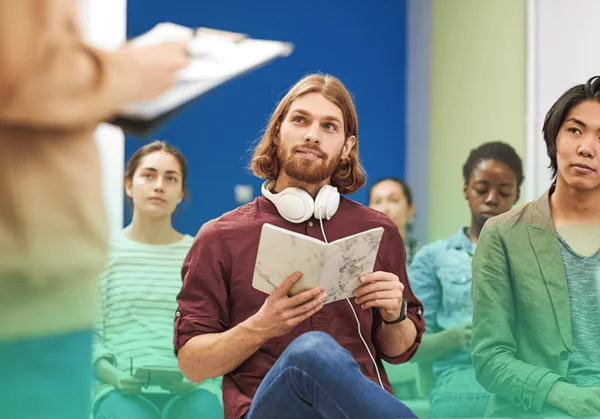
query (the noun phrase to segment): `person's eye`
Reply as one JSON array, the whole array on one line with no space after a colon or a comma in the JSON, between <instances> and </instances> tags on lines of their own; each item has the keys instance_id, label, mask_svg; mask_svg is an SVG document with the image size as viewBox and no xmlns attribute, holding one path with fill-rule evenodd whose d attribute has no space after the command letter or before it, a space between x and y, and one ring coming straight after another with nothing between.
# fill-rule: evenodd
<instances>
[{"instance_id":1,"label":"person's eye","mask_svg":"<svg viewBox=\"0 0 600 419\"><path fill-rule=\"evenodd\" d=\"M306 122L306 118L303 116L296 116L293 118L293 122L298 123L304 123Z\"/></svg>"}]
</instances>

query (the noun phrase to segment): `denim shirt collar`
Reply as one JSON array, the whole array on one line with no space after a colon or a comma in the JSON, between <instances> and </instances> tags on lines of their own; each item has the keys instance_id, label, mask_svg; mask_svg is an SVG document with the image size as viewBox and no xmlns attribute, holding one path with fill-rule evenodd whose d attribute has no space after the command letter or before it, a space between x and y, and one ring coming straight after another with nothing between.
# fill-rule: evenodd
<instances>
[{"instance_id":1,"label":"denim shirt collar","mask_svg":"<svg viewBox=\"0 0 600 419\"><path fill-rule=\"evenodd\" d=\"M456 233L449 238L448 243L448 248L453 248L457 250L464 251L472 256L474 253L476 245L470 240L466 233L466 227L461 227Z\"/></svg>"}]
</instances>

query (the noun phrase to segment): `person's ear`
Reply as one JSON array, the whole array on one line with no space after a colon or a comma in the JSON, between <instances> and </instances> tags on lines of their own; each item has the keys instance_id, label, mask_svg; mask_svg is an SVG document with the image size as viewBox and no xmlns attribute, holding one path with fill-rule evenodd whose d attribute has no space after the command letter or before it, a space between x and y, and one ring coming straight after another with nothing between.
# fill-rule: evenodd
<instances>
[{"instance_id":1,"label":"person's ear","mask_svg":"<svg viewBox=\"0 0 600 419\"><path fill-rule=\"evenodd\" d=\"M411 204L408 208L407 214L409 219L410 219L414 216L416 212L416 208L414 204Z\"/></svg>"},{"instance_id":2,"label":"person's ear","mask_svg":"<svg viewBox=\"0 0 600 419\"><path fill-rule=\"evenodd\" d=\"M126 195L130 198L132 198L132 190L131 185L132 183L130 179L126 179L125 182L125 189Z\"/></svg>"},{"instance_id":3,"label":"person's ear","mask_svg":"<svg viewBox=\"0 0 600 419\"><path fill-rule=\"evenodd\" d=\"M351 136L347 138L346 138L342 151L341 159L347 159L351 151L356 144L357 141L355 136Z\"/></svg>"}]
</instances>

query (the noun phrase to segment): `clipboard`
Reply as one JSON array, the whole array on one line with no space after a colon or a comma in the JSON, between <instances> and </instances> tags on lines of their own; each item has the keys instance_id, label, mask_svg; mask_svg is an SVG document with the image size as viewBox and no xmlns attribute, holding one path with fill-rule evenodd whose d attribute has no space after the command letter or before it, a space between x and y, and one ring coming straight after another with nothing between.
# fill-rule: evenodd
<instances>
[{"instance_id":1,"label":"clipboard","mask_svg":"<svg viewBox=\"0 0 600 419\"><path fill-rule=\"evenodd\" d=\"M157 24L152 30L130 41L133 46L149 46L164 42L189 39L190 64L178 73L178 81L168 91L157 97L146 101L127 104L109 122L136 136L147 137L175 115L183 111L193 103L222 85L257 69L279 58L289 56L293 51L293 45L287 42L253 39L245 34L204 27L191 28L166 22Z\"/></svg>"}]
</instances>

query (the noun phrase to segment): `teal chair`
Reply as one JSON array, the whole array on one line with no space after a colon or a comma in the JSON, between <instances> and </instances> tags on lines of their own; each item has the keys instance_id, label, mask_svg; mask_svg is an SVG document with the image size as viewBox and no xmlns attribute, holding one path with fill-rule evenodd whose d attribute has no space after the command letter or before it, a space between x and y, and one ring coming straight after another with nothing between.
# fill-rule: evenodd
<instances>
[{"instance_id":1,"label":"teal chair","mask_svg":"<svg viewBox=\"0 0 600 419\"><path fill-rule=\"evenodd\" d=\"M419 419L426 419L429 415L429 400L422 396L420 389L418 364L414 363L406 363L398 365L394 365L384 362L384 367L396 396L399 399L409 407L416 415Z\"/></svg>"}]
</instances>

